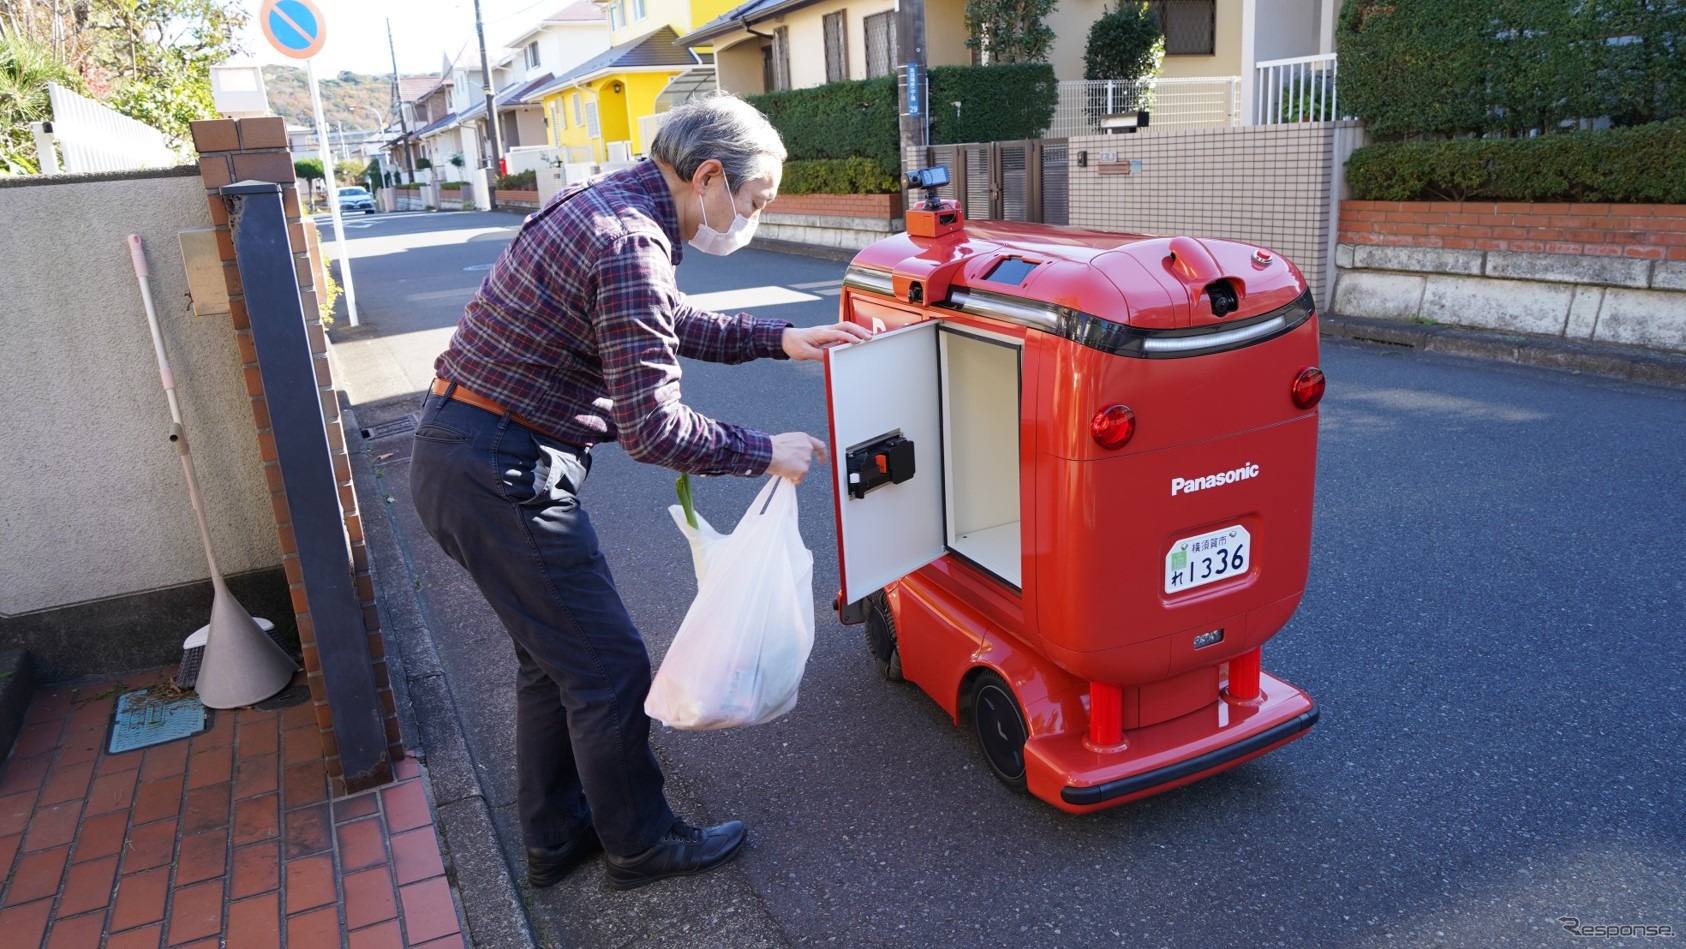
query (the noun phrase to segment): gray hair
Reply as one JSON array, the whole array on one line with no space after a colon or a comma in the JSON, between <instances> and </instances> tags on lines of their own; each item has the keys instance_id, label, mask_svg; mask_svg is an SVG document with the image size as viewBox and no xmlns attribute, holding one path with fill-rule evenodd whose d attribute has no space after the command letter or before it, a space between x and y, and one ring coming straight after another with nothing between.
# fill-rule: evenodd
<instances>
[{"instance_id":1,"label":"gray hair","mask_svg":"<svg viewBox=\"0 0 1686 949\"><path fill-rule=\"evenodd\" d=\"M746 181L769 173L785 160L787 153L779 133L762 113L737 96L724 92L716 92L688 100L667 112L663 123L650 145L651 157L671 166L682 179L689 180L704 161L715 159L722 163L729 188L735 192Z\"/></svg>"}]
</instances>

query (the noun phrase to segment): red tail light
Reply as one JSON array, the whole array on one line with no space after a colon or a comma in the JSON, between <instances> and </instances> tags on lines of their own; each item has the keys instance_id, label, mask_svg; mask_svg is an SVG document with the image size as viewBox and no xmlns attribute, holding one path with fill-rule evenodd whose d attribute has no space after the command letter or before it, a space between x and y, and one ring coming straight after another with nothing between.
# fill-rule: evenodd
<instances>
[{"instance_id":1,"label":"red tail light","mask_svg":"<svg viewBox=\"0 0 1686 949\"><path fill-rule=\"evenodd\" d=\"M1294 402L1300 409L1310 409L1319 403L1325 392L1326 382L1324 374L1318 367L1308 367L1299 374L1292 384L1291 393Z\"/></svg>"},{"instance_id":2,"label":"red tail light","mask_svg":"<svg viewBox=\"0 0 1686 949\"><path fill-rule=\"evenodd\" d=\"M1091 434L1095 441L1104 448L1111 450L1121 448L1128 443L1133 436L1135 428L1135 417L1133 411L1127 406L1119 404L1102 410L1095 415L1091 423Z\"/></svg>"}]
</instances>

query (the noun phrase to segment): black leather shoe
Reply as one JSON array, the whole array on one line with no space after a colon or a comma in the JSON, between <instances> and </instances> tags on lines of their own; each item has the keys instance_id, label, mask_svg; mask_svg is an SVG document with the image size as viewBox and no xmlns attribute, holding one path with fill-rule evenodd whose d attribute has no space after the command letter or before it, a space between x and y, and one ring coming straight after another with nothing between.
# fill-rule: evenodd
<instances>
[{"instance_id":1,"label":"black leather shoe","mask_svg":"<svg viewBox=\"0 0 1686 949\"><path fill-rule=\"evenodd\" d=\"M545 888L556 884L572 871L603 849L595 829L588 827L582 834L570 843L555 847L527 847L528 885L534 888Z\"/></svg>"},{"instance_id":2,"label":"black leather shoe","mask_svg":"<svg viewBox=\"0 0 1686 949\"><path fill-rule=\"evenodd\" d=\"M731 821L712 827L696 828L676 819L672 828L653 846L642 853L629 857L618 857L612 854L605 854L607 882L612 889L626 890L671 877L698 874L725 864L736 856L746 838L745 825L740 821Z\"/></svg>"}]
</instances>

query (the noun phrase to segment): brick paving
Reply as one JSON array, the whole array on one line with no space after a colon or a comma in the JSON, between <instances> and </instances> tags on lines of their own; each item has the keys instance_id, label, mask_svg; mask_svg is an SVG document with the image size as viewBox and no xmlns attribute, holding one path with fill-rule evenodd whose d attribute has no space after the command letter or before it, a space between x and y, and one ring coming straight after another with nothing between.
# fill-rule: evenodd
<instances>
[{"instance_id":1,"label":"brick paving","mask_svg":"<svg viewBox=\"0 0 1686 949\"><path fill-rule=\"evenodd\" d=\"M413 758L399 761L392 785L332 800L316 718L308 698L280 710L213 711L210 729L189 738L117 755L104 752L118 694L165 680L165 672L120 681L36 692L18 740L0 770L0 945L123 949L171 947L463 947L462 915L441 854L425 777Z\"/></svg>"}]
</instances>

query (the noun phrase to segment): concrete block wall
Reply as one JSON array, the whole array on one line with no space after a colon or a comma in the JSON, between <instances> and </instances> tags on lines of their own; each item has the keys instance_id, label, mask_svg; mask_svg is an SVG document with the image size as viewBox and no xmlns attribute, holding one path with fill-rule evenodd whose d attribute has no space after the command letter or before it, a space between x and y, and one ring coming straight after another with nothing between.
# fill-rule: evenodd
<instances>
[{"instance_id":1,"label":"concrete block wall","mask_svg":"<svg viewBox=\"0 0 1686 949\"><path fill-rule=\"evenodd\" d=\"M782 195L763 209L757 231L758 237L814 246L858 250L904 229L901 195L812 195Z\"/></svg>"},{"instance_id":2,"label":"concrete block wall","mask_svg":"<svg viewBox=\"0 0 1686 949\"><path fill-rule=\"evenodd\" d=\"M1144 131L1133 134L1075 137L1068 139L1069 223L1074 226L1166 236L1182 235L1240 240L1262 245L1289 259L1302 270L1320 306L1326 305L1332 287L1337 201L1345 159L1357 145L1362 131L1352 122L1331 122L1188 130Z\"/></svg>"},{"instance_id":3,"label":"concrete block wall","mask_svg":"<svg viewBox=\"0 0 1686 949\"><path fill-rule=\"evenodd\" d=\"M1429 322L1686 352L1686 206L1467 202L1385 202L1343 201L1333 311L1343 315Z\"/></svg>"},{"instance_id":4,"label":"concrete block wall","mask_svg":"<svg viewBox=\"0 0 1686 949\"><path fill-rule=\"evenodd\" d=\"M271 434L268 407L228 226L228 209L217 190L235 181L265 181L282 185L283 202L315 368L317 391L336 478L347 543L348 569L354 577L392 760L403 755L370 564L348 456L339 403L327 355L328 341L316 307L324 267L312 220L301 214L293 168L281 117L193 122L201 178L212 220L218 230L231 313L264 474L303 651L303 657L330 775L338 794L345 791L328 698L274 439Z\"/></svg>"},{"instance_id":5,"label":"concrete block wall","mask_svg":"<svg viewBox=\"0 0 1686 949\"><path fill-rule=\"evenodd\" d=\"M1325 306L1332 290L1338 198L1344 183L1340 170L1364 134L1355 121L1204 129L1145 130L1131 134L1083 136L1067 138L1067 224L1111 232L1240 240L1261 245L1291 260L1304 274L1319 306ZM904 169L922 168L927 163L922 149L907 149L903 155ZM940 190L944 198L957 198L951 185ZM1057 200L1047 194L1044 205Z\"/></svg>"},{"instance_id":6,"label":"concrete block wall","mask_svg":"<svg viewBox=\"0 0 1686 949\"><path fill-rule=\"evenodd\" d=\"M287 603L277 539L244 386L236 337L227 320L195 316L179 235L212 225L195 167L86 175L0 177L0 336L0 375L0 437L11 449L0 453L0 648L29 650L41 681L123 674L179 661L184 638L209 620L210 575L178 457L168 440L171 418L125 237L140 234L149 260L151 286L204 499L217 563L247 611L284 625Z\"/></svg>"}]
</instances>

